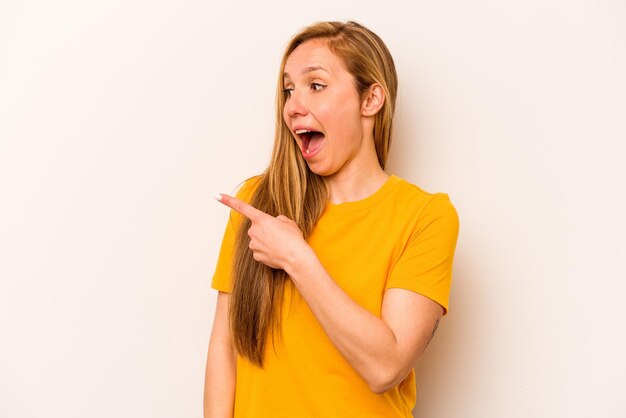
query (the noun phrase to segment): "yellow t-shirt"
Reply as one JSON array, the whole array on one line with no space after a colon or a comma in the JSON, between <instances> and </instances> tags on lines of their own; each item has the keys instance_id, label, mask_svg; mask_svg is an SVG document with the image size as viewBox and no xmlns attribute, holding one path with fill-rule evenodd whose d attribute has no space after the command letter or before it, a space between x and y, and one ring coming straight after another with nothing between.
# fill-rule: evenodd
<instances>
[{"instance_id":1,"label":"yellow t-shirt","mask_svg":"<svg viewBox=\"0 0 626 418\"><path fill-rule=\"evenodd\" d=\"M422 294L439 303L447 313L453 261L459 227L458 215L446 193L429 193L392 174L378 191L365 199L339 204L329 203L307 241L329 274L352 299L380 318L383 294L387 288L403 288ZM238 355L234 412L234 418L411 418L416 399L415 375L413 370L403 382L383 394L375 394L334 346L293 284L288 280L285 290L282 324L282 340L276 339L276 345L266 344L265 365L262 370ZM226 292L231 292L232 253L237 229L242 216L231 210L212 283L212 288ZM240 199L249 201L258 177L246 181L237 194Z\"/></svg>"}]
</instances>

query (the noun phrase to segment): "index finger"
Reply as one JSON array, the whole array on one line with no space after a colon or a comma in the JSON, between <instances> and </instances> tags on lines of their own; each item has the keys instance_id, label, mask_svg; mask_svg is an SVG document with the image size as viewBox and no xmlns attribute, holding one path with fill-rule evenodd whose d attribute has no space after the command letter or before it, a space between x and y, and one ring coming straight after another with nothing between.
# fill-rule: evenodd
<instances>
[{"instance_id":1,"label":"index finger","mask_svg":"<svg viewBox=\"0 0 626 418\"><path fill-rule=\"evenodd\" d=\"M215 197L219 202L231 208L237 212L248 218L253 221L262 217L263 216L269 216L260 210L259 210L245 202L233 197L226 194L217 194Z\"/></svg>"}]
</instances>

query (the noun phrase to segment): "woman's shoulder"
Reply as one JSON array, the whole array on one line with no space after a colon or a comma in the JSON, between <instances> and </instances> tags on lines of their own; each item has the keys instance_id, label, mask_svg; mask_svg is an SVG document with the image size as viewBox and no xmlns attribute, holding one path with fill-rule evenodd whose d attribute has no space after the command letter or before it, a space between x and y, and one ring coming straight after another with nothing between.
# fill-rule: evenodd
<instances>
[{"instance_id":1,"label":"woman's shoulder","mask_svg":"<svg viewBox=\"0 0 626 418\"><path fill-rule=\"evenodd\" d=\"M238 185L238 189L235 195L235 197L241 200L248 202L251 198L254 192L257 188L263 176L261 175L255 175L248 178L243 181Z\"/></svg>"},{"instance_id":2,"label":"woman's shoulder","mask_svg":"<svg viewBox=\"0 0 626 418\"><path fill-rule=\"evenodd\" d=\"M428 201L433 199L450 200L450 197L448 193L441 191L435 191L427 190L423 187L417 184L396 175L392 176L396 178L396 191L399 195L404 197L409 200L418 201Z\"/></svg>"},{"instance_id":3,"label":"woman's shoulder","mask_svg":"<svg viewBox=\"0 0 626 418\"><path fill-rule=\"evenodd\" d=\"M394 200L401 205L410 207L419 212L426 212L431 213L436 212L441 213L446 212L456 214L456 209L448 193L440 191L430 191L419 185L397 176L394 176L397 178L396 183L397 183L395 192Z\"/></svg>"}]
</instances>

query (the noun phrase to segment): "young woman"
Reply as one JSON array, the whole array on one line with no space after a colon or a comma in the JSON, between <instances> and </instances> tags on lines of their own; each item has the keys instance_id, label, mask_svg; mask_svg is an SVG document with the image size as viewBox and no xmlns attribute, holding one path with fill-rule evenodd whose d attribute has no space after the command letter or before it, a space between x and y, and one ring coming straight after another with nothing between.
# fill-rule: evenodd
<instances>
[{"instance_id":1,"label":"young woman","mask_svg":"<svg viewBox=\"0 0 626 418\"><path fill-rule=\"evenodd\" d=\"M322 22L303 29L288 45L281 64L277 102L277 125L271 162L265 173L247 180L235 196L219 195L215 198L232 209L212 283L219 293L207 362L204 406L205 418L282 417L350 418L396 417L409 418L416 401L414 367L436 330L439 318L447 312L453 260L459 225L457 213L447 194L428 192L384 170L390 143L397 83L394 61L380 37L357 23Z\"/></svg>"}]
</instances>

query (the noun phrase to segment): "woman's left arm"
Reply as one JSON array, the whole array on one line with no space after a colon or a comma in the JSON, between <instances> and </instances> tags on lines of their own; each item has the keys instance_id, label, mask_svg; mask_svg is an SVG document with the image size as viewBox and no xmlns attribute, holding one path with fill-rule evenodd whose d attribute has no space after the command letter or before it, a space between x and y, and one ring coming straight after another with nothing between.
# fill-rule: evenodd
<instances>
[{"instance_id":1,"label":"woman's left arm","mask_svg":"<svg viewBox=\"0 0 626 418\"><path fill-rule=\"evenodd\" d=\"M254 259L273 268L284 269L291 278L330 339L344 357L363 378L374 393L383 393L403 380L415 365L432 337L443 312L441 305L426 297L409 290L390 288L384 294L380 318L358 304L345 293L329 275L293 220L281 215L274 217L263 212L242 201L227 195L220 195L218 200L250 219L252 224L248 232Z\"/></svg>"},{"instance_id":2,"label":"woman's left arm","mask_svg":"<svg viewBox=\"0 0 626 418\"><path fill-rule=\"evenodd\" d=\"M403 380L415 365L434 334L443 311L442 307L431 299L409 290L392 288L385 291L380 318L358 304L347 295L328 274L313 251L309 246L310 251L300 255L295 265L288 267L287 272L333 343L346 359L363 378L374 392L383 393Z\"/></svg>"}]
</instances>

